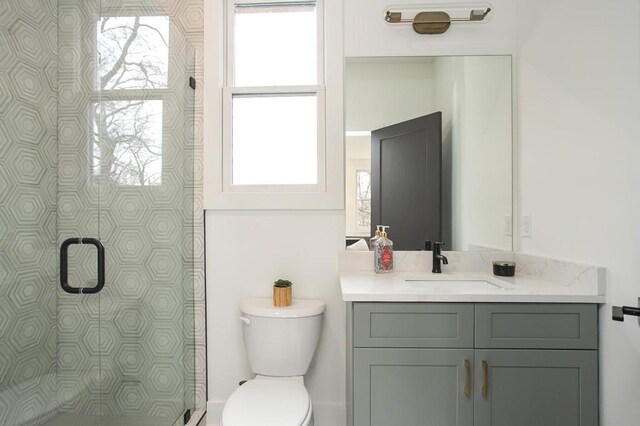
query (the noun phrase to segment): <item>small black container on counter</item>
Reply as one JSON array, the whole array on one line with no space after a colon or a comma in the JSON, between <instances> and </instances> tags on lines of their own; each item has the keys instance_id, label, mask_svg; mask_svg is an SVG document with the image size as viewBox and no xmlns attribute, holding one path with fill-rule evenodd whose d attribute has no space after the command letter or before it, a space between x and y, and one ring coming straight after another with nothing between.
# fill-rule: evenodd
<instances>
[{"instance_id":1,"label":"small black container on counter","mask_svg":"<svg viewBox=\"0 0 640 426\"><path fill-rule=\"evenodd\" d=\"M493 271L494 275L498 276L511 277L515 275L515 269L516 263L511 261L493 261Z\"/></svg>"}]
</instances>

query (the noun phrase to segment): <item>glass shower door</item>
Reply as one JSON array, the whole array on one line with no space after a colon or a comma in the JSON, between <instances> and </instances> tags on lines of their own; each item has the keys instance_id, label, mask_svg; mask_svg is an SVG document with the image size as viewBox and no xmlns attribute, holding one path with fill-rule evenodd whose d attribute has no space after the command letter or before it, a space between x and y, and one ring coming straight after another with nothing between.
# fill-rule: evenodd
<instances>
[{"instance_id":1,"label":"glass shower door","mask_svg":"<svg viewBox=\"0 0 640 426\"><path fill-rule=\"evenodd\" d=\"M44 1L0 0L0 243L0 426L77 425L107 426L182 425L189 412L204 405L204 334L202 258L202 229L196 227L194 192L194 76L194 50L164 9L146 0L48 0Z\"/></svg>"},{"instance_id":2,"label":"glass shower door","mask_svg":"<svg viewBox=\"0 0 640 426\"><path fill-rule=\"evenodd\" d=\"M97 41L95 23L99 15L99 1L58 0L57 45L57 114L58 122L57 155L57 194L55 219L58 251L58 276L56 280L57 302L56 328L57 332L57 349L54 361L56 368L56 398L59 413L49 424L55 425L85 423L95 423L101 426L103 377L101 370L103 339L101 328L101 311L103 303L103 292L83 294L84 289L98 287L98 255L96 245L79 244L84 239L92 238L103 243L100 211L101 189L90 177L87 167L89 163L89 145L93 134L91 105L98 96L95 68L97 61ZM108 247L104 247L104 277L109 278L111 265ZM81 290L65 291L65 286Z\"/></svg>"},{"instance_id":3,"label":"glass shower door","mask_svg":"<svg viewBox=\"0 0 640 426\"><path fill-rule=\"evenodd\" d=\"M188 359L193 338L193 207L193 110L194 92L189 79L193 74L193 50L162 9L148 2L59 0L60 17L74 16L76 26L59 25L61 56L71 60L59 63L59 111L58 240L61 245L73 238L67 248L68 287L83 289L71 294L61 288L58 294L58 396L62 412L59 421L89 421L103 425L181 425L186 412L193 409L193 363ZM104 246L104 287L100 283L100 251L96 245L74 243L94 238ZM61 248L61 271L64 277L65 256ZM101 287L100 291L86 290Z\"/></svg>"}]
</instances>

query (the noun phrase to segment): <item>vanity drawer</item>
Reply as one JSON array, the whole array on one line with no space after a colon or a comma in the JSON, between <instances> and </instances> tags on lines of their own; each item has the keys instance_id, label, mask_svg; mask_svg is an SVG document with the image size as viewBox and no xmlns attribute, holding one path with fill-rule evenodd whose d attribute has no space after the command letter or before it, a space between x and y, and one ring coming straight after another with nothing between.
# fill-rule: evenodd
<instances>
[{"instance_id":1,"label":"vanity drawer","mask_svg":"<svg viewBox=\"0 0 640 426\"><path fill-rule=\"evenodd\" d=\"M511 304L496 303L492 304L476 304L475 313L475 348L533 348L556 349L597 349L597 306L589 304Z\"/></svg>"},{"instance_id":2,"label":"vanity drawer","mask_svg":"<svg viewBox=\"0 0 640 426\"><path fill-rule=\"evenodd\" d=\"M473 335L474 307L471 303L364 303L360 302L353 305L353 334L355 347L409 347L418 348L422 347L441 348L473 348Z\"/></svg>"}]
</instances>

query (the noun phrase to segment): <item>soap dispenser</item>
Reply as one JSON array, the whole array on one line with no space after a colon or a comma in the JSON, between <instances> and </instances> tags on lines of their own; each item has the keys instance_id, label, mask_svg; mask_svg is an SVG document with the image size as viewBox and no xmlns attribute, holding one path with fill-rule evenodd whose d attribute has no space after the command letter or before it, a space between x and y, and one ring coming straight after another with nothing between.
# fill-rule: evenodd
<instances>
[{"instance_id":1,"label":"soap dispenser","mask_svg":"<svg viewBox=\"0 0 640 426\"><path fill-rule=\"evenodd\" d=\"M375 245L377 241L378 239L379 241L381 230L381 225L376 225L376 229L374 237L371 238L369 243L370 249L371 251L375 250Z\"/></svg>"},{"instance_id":2,"label":"soap dispenser","mask_svg":"<svg viewBox=\"0 0 640 426\"><path fill-rule=\"evenodd\" d=\"M374 265L376 273L387 273L393 270L393 243L387 236L386 230L390 226L381 226L380 238L375 242L374 253Z\"/></svg>"}]
</instances>

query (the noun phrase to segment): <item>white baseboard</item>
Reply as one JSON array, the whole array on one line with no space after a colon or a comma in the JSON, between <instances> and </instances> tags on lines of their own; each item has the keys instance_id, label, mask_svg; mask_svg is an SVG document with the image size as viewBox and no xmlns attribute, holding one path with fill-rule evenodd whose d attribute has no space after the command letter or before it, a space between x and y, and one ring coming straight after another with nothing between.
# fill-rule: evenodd
<instances>
[{"instance_id":1,"label":"white baseboard","mask_svg":"<svg viewBox=\"0 0 640 426\"><path fill-rule=\"evenodd\" d=\"M217 401L209 400L207 403L207 421L206 426L219 426L220 421L223 408L226 401Z\"/></svg>"}]
</instances>

